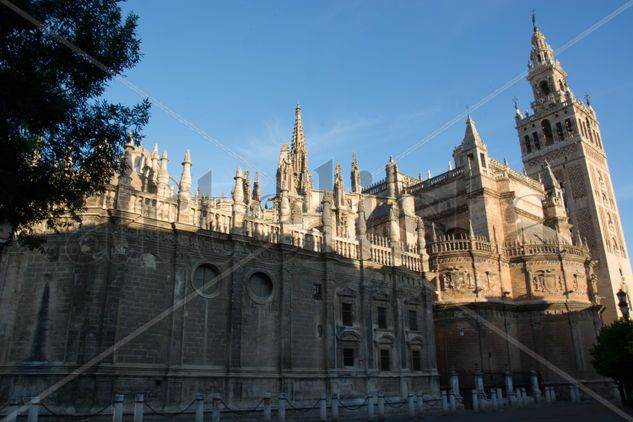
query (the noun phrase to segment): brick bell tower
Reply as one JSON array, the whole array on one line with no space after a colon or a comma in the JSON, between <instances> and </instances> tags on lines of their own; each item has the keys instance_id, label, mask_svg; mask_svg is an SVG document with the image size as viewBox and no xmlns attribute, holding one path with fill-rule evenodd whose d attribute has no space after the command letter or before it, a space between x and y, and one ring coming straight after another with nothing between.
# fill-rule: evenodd
<instances>
[{"instance_id":1,"label":"brick bell tower","mask_svg":"<svg viewBox=\"0 0 633 422\"><path fill-rule=\"evenodd\" d=\"M564 202L567 207L574 239L588 243L593 260L598 261L594 267L599 295L605 308L602 320L609 322L619 317L618 301L615 295L621 288L633 299L633 277L607 161L596 114L588 101L578 101L568 86L567 74L554 56L553 50L537 27L533 17L533 36L527 78L533 90L532 113L522 114L515 100L516 127L521 147L523 161L527 174L535 178L549 165L564 193Z\"/></svg>"}]
</instances>

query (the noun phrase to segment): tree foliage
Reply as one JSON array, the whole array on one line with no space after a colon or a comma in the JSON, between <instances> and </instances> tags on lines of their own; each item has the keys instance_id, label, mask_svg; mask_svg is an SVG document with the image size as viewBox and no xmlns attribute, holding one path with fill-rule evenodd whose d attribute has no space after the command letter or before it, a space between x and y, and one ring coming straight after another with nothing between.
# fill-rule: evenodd
<instances>
[{"instance_id":1,"label":"tree foliage","mask_svg":"<svg viewBox=\"0 0 633 422\"><path fill-rule=\"evenodd\" d=\"M60 214L79 211L86 196L102 191L114 172L122 168L121 156L129 130L137 135L141 127L147 123L150 103L146 100L132 107L111 103L101 98L110 80L140 62L140 41L136 35L137 16L133 14L123 17L117 0L23 0L12 3L42 24L41 28L4 6L0 5L0 157L0 222L28 239L34 224L45 220L52 228ZM59 36L81 49L75 50L59 42ZM99 61L105 68L97 66L80 51Z\"/></svg>"},{"instance_id":2,"label":"tree foliage","mask_svg":"<svg viewBox=\"0 0 633 422\"><path fill-rule=\"evenodd\" d=\"M612 378L618 382L624 403L629 405L633 404L632 400L633 396L631 393L633 385L633 321L629 320L618 320L609 325L603 327L591 351L592 357L592 364L599 374L606 377Z\"/></svg>"}]
</instances>

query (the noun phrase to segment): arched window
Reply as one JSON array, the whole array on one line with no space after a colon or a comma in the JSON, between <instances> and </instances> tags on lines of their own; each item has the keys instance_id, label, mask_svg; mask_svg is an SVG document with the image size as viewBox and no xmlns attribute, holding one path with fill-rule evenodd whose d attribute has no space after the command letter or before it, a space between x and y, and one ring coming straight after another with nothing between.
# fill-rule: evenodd
<instances>
[{"instance_id":1,"label":"arched window","mask_svg":"<svg viewBox=\"0 0 633 422\"><path fill-rule=\"evenodd\" d=\"M587 130L589 133L589 137L591 141L595 144L596 143L594 139L594 137L592 131L590 122L588 118L586 118L586 126Z\"/></svg>"},{"instance_id":2,"label":"arched window","mask_svg":"<svg viewBox=\"0 0 633 422\"><path fill-rule=\"evenodd\" d=\"M525 149L526 153L531 153L532 151L530 137L527 135L525 135L524 139Z\"/></svg>"},{"instance_id":3,"label":"arched window","mask_svg":"<svg viewBox=\"0 0 633 422\"><path fill-rule=\"evenodd\" d=\"M539 137L537 132L533 132L532 136L533 138L534 146L536 150L540 150L540 144Z\"/></svg>"},{"instance_id":4,"label":"arched window","mask_svg":"<svg viewBox=\"0 0 633 422\"><path fill-rule=\"evenodd\" d=\"M573 137L574 135L574 131L573 126L570 119L566 119L565 122L565 126L567 133L568 137Z\"/></svg>"},{"instance_id":5,"label":"arched window","mask_svg":"<svg viewBox=\"0 0 633 422\"><path fill-rule=\"evenodd\" d=\"M548 83L546 80L542 80L539 84L539 87L543 95L545 96L549 95L551 91Z\"/></svg>"},{"instance_id":6,"label":"arched window","mask_svg":"<svg viewBox=\"0 0 633 422\"><path fill-rule=\"evenodd\" d=\"M559 141L563 141L565 138L565 137L562 125L560 122L557 122L556 125L556 129L557 137Z\"/></svg>"},{"instance_id":7,"label":"arched window","mask_svg":"<svg viewBox=\"0 0 633 422\"><path fill-rule=\"evenodd\" d=\"M545 138L545 145L549 145L553 144L553 137L551 125L548 119L544 119L541 123L541 127Z\"/></svg>"}]
</instances>

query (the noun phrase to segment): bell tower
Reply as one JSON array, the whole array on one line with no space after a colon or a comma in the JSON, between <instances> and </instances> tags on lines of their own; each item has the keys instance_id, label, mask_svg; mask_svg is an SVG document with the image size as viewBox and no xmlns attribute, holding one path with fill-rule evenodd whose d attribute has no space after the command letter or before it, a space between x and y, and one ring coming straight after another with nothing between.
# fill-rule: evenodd
<instances>
[{"instance_id":1,"label":"bell tower","mask_svg":"<svg viewBox=\"0 0 633 422\"><path fill-rule=\"evenodd\" d=\"M533 17L532 47L528 67L528 80L533 90L532 113L523 114L515 101L515 119L525 171L535 179L546 170L554 176L562 191L575 238L588 244L593 260L598 261L595 270L598 280L598 292L606 309L603 315L606 322L616 319L619 313L616 294L620 289L633 295L633 277L607 161L596 114L588 100L584 102L577 99L567 85L567 74L555 58L553 50L537 27Z\"/></svg>"}]
</instances>

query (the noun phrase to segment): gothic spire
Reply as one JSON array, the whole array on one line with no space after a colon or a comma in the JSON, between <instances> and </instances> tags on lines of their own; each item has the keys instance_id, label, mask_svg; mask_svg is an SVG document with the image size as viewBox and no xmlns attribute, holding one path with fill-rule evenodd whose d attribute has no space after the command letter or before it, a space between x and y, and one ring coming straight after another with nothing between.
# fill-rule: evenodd
<instances>
[{"instance_id":1,"label":"gothic spire","mask_svg":"<svg viewBox=\"0 0 633 422\"><path fill-rule=\"evenodd\" d=\"M160 168L158 174L158 185L162 187L168 186L167 185L169 179L168 166L167 168L168 158L167 152L168 151L164 150L160 161Z\"/></svg>"},{"instance_id":2,"label":"gothic spire","mask_svg":"<svg viewBox=\"0 0 633 422\"><path fill-rule=\"evenodd\" d=\"M339 207L343 206L345 201L345 195L343 178L340 163L337 162L335 171L334 192L334 201L336 206Z\"/></svg>"},{"instance_id":3,"label":"gothic spire","mask_svg":"<svg viewBox=\"0 0 633 422\"><path fill-rule=\"evenodd\" d=\"M244 201L244 195L243 174L241 168L237 167L236 174L234 178L235 182L232 194L232 198L235 204L242 204Z\"/></svg>"},{"instance_id":4,"label":"gothic spire","mask_svg":"<svg viewBox=\"0 0 633 422\"><path fill-rule=\"evenodd\" d=\"M188 195L190 191L191 185L191 163L190 154L189 150L186 150L184 159L182 163L182 167L183 167L180 181L179 185L180 189L180 193L184 195Z\"/></svg>"},{"instance_id":5,"label":"gothic spire","mask_svg":"<svg viewBox=\"0 0 633 422\"><path fill-rule=\"evenodd\" d=\"M469 113L468 115L466 125L466 129L462 144L468 146L475 146L482 145L483 141L480 136L478 132L474 122Z\"/></svg>"},{"instance_id":6,"label":"gothic spire","mask_svg":"<svg viewBox=\"0 0 633 422\"><path fill-rule=\"evenodd\" d=\"M301 112L301 108L299 103L297 103L295 111L295 122L293 131L293 135L291 144L291 148L293 152L301 149L305 146L305 139L303 130Z\"/></svg>"},{"instance_id":7,"label":"gothic spire","mask_svg":"<svg viewBox=\"0 0 633 422\"><path fill-rule=\"evenodd\" d=\"M355 153L352 154L351 175L351 191L355 193L361 193L362 188L361 186L360 173L357 159Z\"/></svg>"},{"instance_id":8,"label":"gothic spire","mask_svg":"<svg viewBox=\"0 0 633 422\"><path fill-rule=\"evenodd\" d=\"M262 197L260 187L259 175L259 171L257 170L256 170L254 183L253 186L252 199L258 202L259 203L261 203Z\"/></svg>"},{"instance_id":9,"label":"gothic spire","mask_svg":"<svg viewBox=\"0 0 633 422\"><path fill-rule=\"evenodd\" d=\"M308 201L312 188L311 176L308 165L307 149L303 129L301 113L301 108L299 104L297 104L295 112L295 121L291 146L290 155L293 167L294 185L298 193L305 196Z\"/></svg>"},{"instance_id":10,"label":"gothic spire","mask_svg":"<svg viewBox=\"0 0 633 422\"><path fill-rule=\"evenodd\" d=\"M548 191L554 188L560 189L560 185L556 177L553 172L549 162L546 161L545 166L543 170L542 177L542 182L544 186L546 191Z\"/></svg>"}]
</instances>

